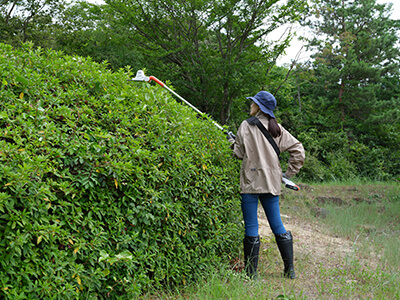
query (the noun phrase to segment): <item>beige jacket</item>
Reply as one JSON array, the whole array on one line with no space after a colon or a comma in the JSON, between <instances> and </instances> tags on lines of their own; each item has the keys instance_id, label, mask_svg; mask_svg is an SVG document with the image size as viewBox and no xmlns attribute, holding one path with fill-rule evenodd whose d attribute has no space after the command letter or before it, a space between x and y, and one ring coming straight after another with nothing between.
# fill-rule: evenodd
<instances>
[{"instance_id":1,"label":"beige jacket","mask_svg":"<svg viewBox=\"0 0 400 300\"><path fill-rule=\"evenodd\" d=\"M240 126L237 133L235 142L231 146L234 152L234 156L242 160L242 165L240 175L240 189L242 194L256 194L269 193L275 195L280 195L281 191L281 186L282 172L279 159L271 144L266 138L256 125L250 125L247 121L243 121ZM281 152L288 151L290 155L288 167L286 174L289 178L296 174L304 164L305 156L303 145L279 124L281 128L282 134L278 137L274 139ZM268 130L268 116L260 112L255 115Z\"/></svg>"}]
</instances>

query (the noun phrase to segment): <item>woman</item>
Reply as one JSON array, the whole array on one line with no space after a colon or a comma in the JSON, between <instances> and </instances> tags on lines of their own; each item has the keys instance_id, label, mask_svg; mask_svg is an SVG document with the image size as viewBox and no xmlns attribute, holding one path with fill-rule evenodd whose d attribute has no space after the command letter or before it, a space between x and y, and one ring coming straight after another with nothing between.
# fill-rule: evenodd
<instances>
[{"instance_id":1,"label":"woman","mask_svg":"<svg viewBox=\"0 0 400 300\"><path fill-rule=\"evenodd\" d=\"M279 148L280 152L288 151L290 155L287 171L283 175L278 156L272 145L257 126L253 125L246 121L242 122L239 128L235 139L228 135L228 139L232 142L231 148L237 158L243 160L240 174L241 206L245 224L244 251L246 272L252 278L257 276L258 257L260 246L260 240L258 232L258 221L257 214L258 200L260 200L275 238L284 263L284 276L294 280L295 276L293 261L293 238L291 232L286 230L280 217L279 200L282 176L289 178L297 173L303 165L305 157L305 152L302 144L280 125L276 121L273 111L276 106L276 99L272 94L266 91L261 91L253 97L246 98L252 100L250 115L257 117L268 131Z\"/></svg>"}]
</instances>

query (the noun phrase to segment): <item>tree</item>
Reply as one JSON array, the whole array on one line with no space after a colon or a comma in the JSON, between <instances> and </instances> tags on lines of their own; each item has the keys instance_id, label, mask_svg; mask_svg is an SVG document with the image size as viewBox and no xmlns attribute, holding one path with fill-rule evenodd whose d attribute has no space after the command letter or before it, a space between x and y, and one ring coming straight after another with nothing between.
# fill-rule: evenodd
<instances>
[{"instance_id":1,"label":"tree","mask_svg":"<svg viewBox=\"0 0 400 300\"><path fill-rule=\"evenodd\" d=\"M137 50L134 44L128 38L128 34L123 27L120 27L118 22L113 19L113 13L107 5L98 5L82 1L69 5L62 13L60 20L60 25L57 31L57 48L70 55L89 56L94 60L98 62L107 61L110 69L117 70L128 65L135 69L142 67L142 56Z\"/></svg>"},{"instance_id":2,"label":"tree","mask_svg":"<svg viewBox=\"0 0 400 300\"><path fill-rule=\"evenodd\" d=\"M318 110L324 111L332 117L330 124L324 124L336 129L346 128L352 130L356 128L363 130L362 126L371 114L374 102L388 99L381 99L378 92L382 87L383 82L388 78L399 76L399 64L400 52L398 47L400 22L389 18L392 5L376 4L376 0L367 0L360 2L349 0L323 0L314 2L314 14L320 18L310 19L305 23L317 32L316 36L309 44L318 52L313 56L314 60L312 67L315 71L315 76L319 79L313 90Z\"/></svg>"},{"instance_id":3,"label":"tree","mask_svg":"<svg viewBox=\"0 0 400 300\"><path fill-rule=\"evenodd\" d=\"M135 42L149 59L147 69L159 77L172 80L183 96L189 99L202 110L212 114L223 123L228 119L233 100L243 93L244 89L254 93L254 87L259 87L264 79L263 72L287 44L290 34L281 41L273 42L267 40L268 34L281 25L295 20L304 8L305 0L289 0L285 5L279 5L278 0L217 1L213 0L189 1L175 0L153 1L136 0L132 1L106 0L107 4L115 11L116 17L120 18L132 35L131 40Z\"/></svg>"},{"instance_id":4,"label":"tree","mask_svg":"<svg viewBox=\"0 0 400 300\"><path fill-rule=\"evenodd\" d=\"M316 32L315 38L311 40L309 46L315 50L314 61L309 65L315 80L305 93L309 95L309 101L312 101L310 123L318 127L319 131L332 132L343 131L347 136L347 144L341 146L349 152L357 153L352 159L359 159L358 155L369 155L375 149L380 149L374 157L369 156L369 164L364 166L363 172L370 172L377 167L372 164L384 161L388 170L391 163L384 156L385 151L390 151L392 134L400 120L399 107L399 67L400 51L398 46L399 38L400 21L390 19L391 5L383 4L377 4L375 0L356 1L350 0L315 0L312 12L315 17L303 22Z\"/></svg>"},{"instance_id":5,"label":"tree","mask_svg":"<svg viewBox=\"0 0 400 300\"><path fill-rule=\"evenodd\" d=\"M52 34L52 27L65 4L65 0L13 0L15 1L0 0L0 40L5 41L12 44L17 45L21 42L32 41L38 46L53 46L54 42Z\"/></svg>"}]
</instances>

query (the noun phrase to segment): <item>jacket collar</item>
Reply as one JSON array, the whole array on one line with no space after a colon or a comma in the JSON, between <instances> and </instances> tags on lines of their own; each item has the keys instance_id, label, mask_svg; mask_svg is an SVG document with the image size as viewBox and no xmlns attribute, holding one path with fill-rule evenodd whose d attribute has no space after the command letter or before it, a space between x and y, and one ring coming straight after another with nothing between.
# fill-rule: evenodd
<instances>
[{"instance_id":1,"label":"jacket collar","mask_svg":"<svg viewBox=\"0 0 400 300\"><path fill-rule=\"evenodd\" d=\"M270 117L261 111L260 111L256 113L255 117L260 118L258 119L269 120L270 118Z\"/></svg>"}]
</instances>

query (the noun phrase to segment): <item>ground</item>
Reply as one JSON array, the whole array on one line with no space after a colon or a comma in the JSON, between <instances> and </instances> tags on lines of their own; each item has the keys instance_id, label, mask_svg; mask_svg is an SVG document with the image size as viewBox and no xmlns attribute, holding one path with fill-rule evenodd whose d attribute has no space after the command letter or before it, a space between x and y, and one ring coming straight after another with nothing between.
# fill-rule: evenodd
<instances>
[{"instance_id":1,"label":"ground","mask_svg":"<svg viewBox=\"0 0 400 300\"><path fill-rule=\"evenodd\" d=\"M281 214L282 220L286 229L291 231L294 239L294 252L313 257L316 260L326 259L328 257L333 258L338 256L343 257L353 252L353 247L352 242L338 237L328 235L320 231L318 223L311 224L307 221L296 219L290 216ZM272 238L273 235L261 206L260 206L258 211L259 221L259 232L261 239L266 238Z\"/></svg>"},{"instance_id":2,"label":"ground","mask_svg":"<svg viewBox=\"0 0 400 300\"><path fill-rule=\"evenodd\" d=\"M335 236L330 235L317 221L312 223L301 218L283 214L281 215L285 228L291 231L294 239L294 262L297 279L293 280L285 279L280 278L283 269L283 265L267 220L260 204L258 213L259 217L259 231L262 242L260 261L260 276L264 282L269 282L274 281L290 294L294 294L305 299L321 299L321 294L323 299L346 299L342 290L343 284L348 285L357 284L357 281L349 273L349 276L340 276L341 283L335 287L335 274L329 275L329 270L344 270L345 273L347 260L355 255L356 241L351 241ZM324 289L330 290L325 295Z\"/></svg>"}]
</instances>

